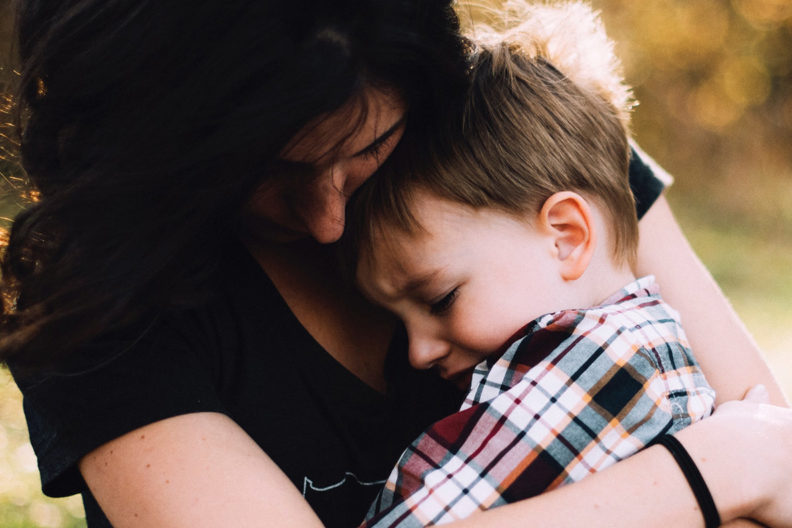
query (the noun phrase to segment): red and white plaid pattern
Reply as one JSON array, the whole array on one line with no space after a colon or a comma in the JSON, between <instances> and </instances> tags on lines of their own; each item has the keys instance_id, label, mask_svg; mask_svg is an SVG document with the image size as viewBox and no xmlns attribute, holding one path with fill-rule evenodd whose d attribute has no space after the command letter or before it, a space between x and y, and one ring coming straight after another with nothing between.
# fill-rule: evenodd
<instances>
[{"instance_id":1,"label":"red and white plaid pattern","mask_svg":"<svg viewBox=\"0 0 792 528\"><path fill-rule=\"evenodd\" d=\"M460 411L434 424L407 448L371 509L363 526L379 527L416 527L455 521L478 511L530 497L600 470L640 450L660 435L670 434L712 413L715 395L692 356L676 312L661 300L652 276L634 282L600 306L584 310L569 310L546 315L528 324L523 335L498 358L486 360L476 368L469 393Z\"/></svg>"}]
</instances>

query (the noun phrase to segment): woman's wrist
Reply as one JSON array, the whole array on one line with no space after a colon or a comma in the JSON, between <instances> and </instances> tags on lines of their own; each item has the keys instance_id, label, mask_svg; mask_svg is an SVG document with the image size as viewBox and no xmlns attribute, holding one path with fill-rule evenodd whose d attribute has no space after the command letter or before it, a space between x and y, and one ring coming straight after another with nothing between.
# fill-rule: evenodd
<instances>
[{"instance_id":1,"label":"woman's wrist","mask_svg":"<svg viewBox=\"0 0 792 528\"><path fill-rule=\"evenodd\" d=\"M710 490L723 523L729 526L748 526L745 522L730 524L739 518L753 518L767 526L792 528L792 427L792 409L739 401L722 404L713 416L690 426L675 435L690 455ZM669 526L704 527L704 520L693 492L673 456L663 446L653 446L585 479L529 499L489 510L450 525L456 527L485 528L524 527L528 518L536 526L608 528L627 527L665 528Z\"/></svg>"},{"instance_id":2,"label":"woman's wrist","mask_svg":"<svg viewBox=\"0 0 792 528\"><path fill-rule=\"evenodd\" d=\"M751 443L750 439L735 432L733 420L725 420L718 416L714 416L681 431L675 435L687 451L701 474L713 498L722 522L750 516L761 507L762 502L773 492L767 489L769 480L763 471L756 471L757 467L752 464L752 455L756 446Z\"/></svg>"},{"instance_id":3,"label":"woman's wrist","mask_svg":"<svg viewBox=\"0 0 792 528\"><path fill-rule=\"evenodd\" d=\"M711 493L696 464L679 440L671 434L658 437L652 444L664 446L674 458L688 483L694 495L705 522L705 528L717 528L721 526L721 519Z\"/></svg>"}]
</instances>

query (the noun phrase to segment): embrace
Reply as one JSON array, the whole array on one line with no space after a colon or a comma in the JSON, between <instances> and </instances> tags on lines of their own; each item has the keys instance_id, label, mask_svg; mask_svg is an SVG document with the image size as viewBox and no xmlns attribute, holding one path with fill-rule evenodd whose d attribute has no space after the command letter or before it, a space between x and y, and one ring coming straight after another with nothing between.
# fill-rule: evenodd
<instances>
[{"instance_id":1,"label":"embrace","mask_svg":"<svg viewBox=\"0 0 792 528\"><path fill-rule=\"evenodd\" d=\"M792 413L754 343L680 232L662 192L672 179L629 138L631 96L597 16L585 3L506 2L502 29L481 25L464 35L450 0L210 1L186 5L158 0L69 0L47 3L19 0L16 21L21 70L17 107L23 168L40 198L16 217L2 255L0 354L23 393L26 416L46 495L82 494L89 527L310 526L643 526L792 525Z\"/></svg>"}]
</instances>

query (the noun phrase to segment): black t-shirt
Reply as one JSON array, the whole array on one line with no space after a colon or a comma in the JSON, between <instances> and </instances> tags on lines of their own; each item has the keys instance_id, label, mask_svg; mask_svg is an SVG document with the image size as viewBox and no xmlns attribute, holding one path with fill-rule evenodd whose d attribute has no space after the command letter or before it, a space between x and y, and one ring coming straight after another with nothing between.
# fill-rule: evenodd
<instances>
[{"instance_id":1,"label":"black t-shirt","mask_svg":"<svg viewBox=\"0 0 792 528\"><path fill-rule=\"evenodd\" d=\"M460 396L453 388L427 373L414 371L407 366L403 333L395 338L388 361L389 395L383 395L370 388L327 354L299 323L262 270L241 245L232 245L225 256L218 294L203 308L152 317L152 321L122 337L106 338L86 348L68 369L35 377L15 376L23 395L31 442L38 458L43 490L52 497L83 493L89 527L110 526L80 476L76 463L89 451L136 428L170 417L193 412L222 412L239 424L290 478L327 527L356 527L403 449L431 422L456 410ZM631 164L631 182L641 214L646 211L664 186L636 156Z\"/></svg>"},{"instance_id":2,"label":"black t-shirt","mask_svg":"<svg viewBox=\"0 0 792 528\"><path fill-rule=\"evenodd\" d=\"M391 394L382 395L354 376L321 348L296 319L262 270L241 245L232 245L224 261L220 292L206 308L160 317L138 338L107 340L84 352L70 369L35 379L16 377L22 391L32 444L37 454L44 493L58 497L83 492L89 526L109 526L77 471L77 463L85 453L131 430L164 418L188 413L213 411L227 414L249 434L292 480L328 527L356 526L403 449L422 428L458 407L459 394L437 380L395 361L406 356L398 352L390 355L399 382ZM393 343L403 351L403 335ZM100 362L89 370L82 365Z\"/></svg>"}]
</instances>

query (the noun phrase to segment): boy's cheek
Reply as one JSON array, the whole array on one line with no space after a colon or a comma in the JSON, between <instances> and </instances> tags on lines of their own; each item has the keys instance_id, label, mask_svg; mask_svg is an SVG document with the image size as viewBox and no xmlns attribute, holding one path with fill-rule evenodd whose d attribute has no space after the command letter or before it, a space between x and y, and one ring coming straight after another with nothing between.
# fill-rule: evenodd
<instances>
[{"instance_id":1,"label":"boy's cheek","mask_svg":"<svg viewBox=\"0 0 792 528\"><path fill-rule=\"evenodd\" d=\"M453 323L452 330L457 345L466 349L477 356L479 360L483 360L490 354L498 350L520 327L509 333L508 326L503 326L503 321L499 321L496 314L495 319L483 313L479 315L469 314L455 318Z\"/></svg>"}]
</instances>

